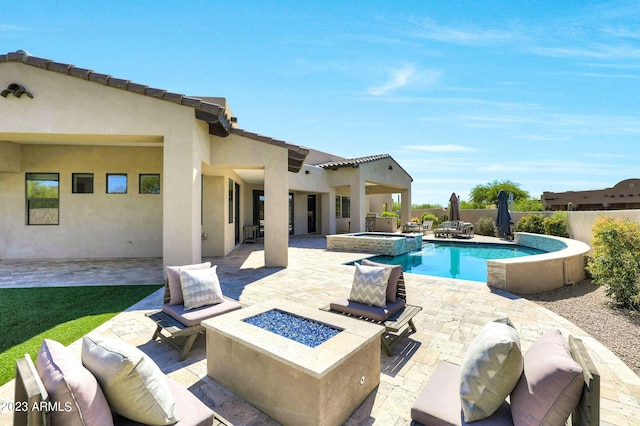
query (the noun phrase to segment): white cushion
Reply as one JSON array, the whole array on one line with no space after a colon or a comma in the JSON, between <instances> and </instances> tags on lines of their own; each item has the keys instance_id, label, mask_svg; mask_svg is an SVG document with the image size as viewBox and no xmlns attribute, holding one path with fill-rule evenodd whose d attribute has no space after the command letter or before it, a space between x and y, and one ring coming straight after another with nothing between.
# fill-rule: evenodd
<instances>
[{"instance_id":1,"label":"white cushion","mask_svg":"<svg viewBox=\"0 0 640 426\"><path fill-rule=\"evenodd\" d=\"M180 277L185 309L188 310L208 305L220 303L224 300L218 277L216 272L217 264L211 268L199 270L180 270Z\"/></svg>"},{"instance_id":2,"label":"white cushion","mask_svg":"<svg viewBox=\"0 0 640 426\"><path fill-rule=\"evenodd\" d=\"M92 372L98 381L112 410L125 417L138 422L151 425L168 425L178 422L174 413L175 407L175 400L171 392L165 376L157 365L145 354L139 349L120 340L99 335L84 336L82 344L82 362L88 370Z\"/></svg>"},{"instance_id":3,"label":"white cushion","mask_svg":"<svg viewBox=\"0 0 640 426\"><path fill-rule=\"evenodd\" d=\"M170 298L169 305L176 305L183 304L183 298L179 273L182 270L207 269L211 267L211 262L206 262L204 263L179 266L171 266L167 267L167 279L169 288Z\"/></svg>"},{"instance_id":4,"label":"white cushion","mask_svg":"<svg viewBox=\"0 0 640 426\"><path fill-rule=\"evenodd\" d=\"M519 334L509 319L505 318L493 321L486 324L470 345L461 365L460 388L461 403L465 421L470 422L483 419L492 415L501 405L517 384L523 370L523 357L521 351Z\"/></svg>"},{"instance_id":5,"label":"white cushion","mask_svg":"<svg viewBox=\"0 0 640 426\"><path fill-rule=\"evenodd\" d=\"M386 307L386 294L388 282L392 267L365 266L355 263L356 268L352 287L349 300L370 305L381 307Z\"/></svg>"}]
</instances>

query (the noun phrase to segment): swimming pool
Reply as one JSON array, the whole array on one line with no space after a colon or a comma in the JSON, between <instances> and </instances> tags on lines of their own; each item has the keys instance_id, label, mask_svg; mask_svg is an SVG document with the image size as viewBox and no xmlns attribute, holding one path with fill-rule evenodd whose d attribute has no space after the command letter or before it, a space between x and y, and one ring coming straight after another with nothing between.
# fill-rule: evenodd
<instances>
[{"instance_id":1,"label":"swimming pool","mask_svg":"<svg viewBox=\"0 0 640 426\"><path fill-rule=\"evenodd\" d=\"M417 274L460 279L483 282L487 282L487 259L504 259L548 253L542 250L523 246L503 244L467 243L443 242L435 243L425 243L420 251L416 251L393 257L389 256L375 256L369 260L387 264L397 264L402 265L404 271Z\"/></svg>"}]
</instances>

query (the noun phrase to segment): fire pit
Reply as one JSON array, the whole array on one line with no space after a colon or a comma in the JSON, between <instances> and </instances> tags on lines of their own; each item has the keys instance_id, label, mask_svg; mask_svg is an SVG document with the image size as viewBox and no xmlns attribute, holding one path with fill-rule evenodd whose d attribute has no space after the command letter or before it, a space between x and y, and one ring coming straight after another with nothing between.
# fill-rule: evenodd
<instances>
[{"instance_id":1,"label":"fire pit","mask_svg":"<svg viewBox=\"0 0 640 426\"><path fill-rule=\"evenodd\" d=\"M207 374L218 382L282 424L309 425L325 425L342 424L380 383L380 336L384 330L381 326L284 301L277 301L269 304L250 306L203 322L207 335ZM300 334L308 336L312 327L321 329L320 334L333 334L321 342L311 346L256 325L251 322L270 322L269 317L280 317L275 328L281 328L286 323L304 323L303 327L306 331Z\"/></svg>"}]
</instances>

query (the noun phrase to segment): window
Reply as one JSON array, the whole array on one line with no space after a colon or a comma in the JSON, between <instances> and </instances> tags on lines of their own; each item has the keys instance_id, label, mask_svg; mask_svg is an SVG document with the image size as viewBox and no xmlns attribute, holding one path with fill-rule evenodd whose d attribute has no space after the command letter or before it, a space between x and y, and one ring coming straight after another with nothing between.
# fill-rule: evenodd
<instances>
[{"instance_id":1,"label":"window","mask_svg":"<svg viewBox=\"0 0 640 426\"><path fill-rule=\"evenodd\" d=\"M127 194L127 174L107 174L106 191L109 194Z\"/></svg>"},{"instance_id":2,"label":"window","mask_svg":"<svg viewBox=\"0 0 640 426\"><path fill-rule=\"evenodd\" d=\"M72 173L72 193L94 193L94 186L93 188L94 180L93 173Z\"/></svg>"},{"instance_id":3,"label":"window","mask_svg":"<svg viewBox=\"0 0 640 426\"><path fill-rule=\"evenodd\" d=\"M139 174L139 194L160 194L160 174ZM126 183L125 186L126 189Z\"/></svg>"},{"instance_id":4,"label":"window","mask_svg":"<svg viewBox=\"0 0 640 426\"><path fill-rule=\"evenodd\" d=\"M350 218L350 197L346 197L336 196L336 209L335 218Z\"/></svg>"},{"instance_id":5,"label":"window","mask_svg":"<svg viewBox=\"0 0 640 426\"><path fill-rule=\"evenodd\" d=\"M28 225L59 225L59 173L26 173L26 188L27 222Z\"/></svg>"}]
</instances>

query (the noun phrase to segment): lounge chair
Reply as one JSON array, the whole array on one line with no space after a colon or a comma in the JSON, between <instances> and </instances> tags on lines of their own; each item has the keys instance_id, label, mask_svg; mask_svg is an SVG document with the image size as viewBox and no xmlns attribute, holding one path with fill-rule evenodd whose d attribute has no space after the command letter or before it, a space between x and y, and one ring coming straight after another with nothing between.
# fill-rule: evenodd
<instances>
[{"instance_id":1,"label":"lounge chair","mask_svg":"<svg viewBox=\"0 0 640 426\"><path fill-rule=\"evenodd\" d=\"M594 426L599 424L600 377L582 341L569 336L568 345L570 356L583 370L569 382L570 373L566 367L567 363L555 353L548 355L544 349L534 362L531 370L527 370L527 354L524 355L525 369L511 394L510 401L503 401L494 413L488 417L470 422L465 422L461 401L461 367L443 360L430 377L422 392L411 408L411 417L414 424L427 426L432 425L499 425L512 426L516 418L523 424L538 424L541 418L546 419L543 424L559 423L559 417L570 416L568 423L574 426ZM580 393L580 383L573 380L584 380L581 393L568 396L569 390L576 383L576 392ZM537 376L542 370L548 375L542 380ZM527 380L527 373L537 378ZM569 400L577 401L577 405L571 405ZM558 333L559 339L563 337Z\"/></svg>"},{"instance_id":2,"label":"lounge chair","mask_svg":"<svg viewBox=\"0 0 640 426\"><path fill-rule=\"evenodd\" d=\"M354 318L371 322L384 326L385 330L381 338L381 343L387 355L391 356L393 346L404 337L410 333L417 331L413 319L423 308L419 306L406 304L407 297L403 271L401 265L394 265L397 278L397 282L394 301L388 301L384 307L380 307L353 301L346 298L339 299L331 303L325 310L350 316ZM361 264L371 266L394 266L392 265L385 265L365 260ZM394 286L394 278L393 271L388 284Z\"/></svg>"},{"instance_id":3,"label":"lounge chair","mask_svg":"<svg viewBox=\"0 0 640 426\"><path fill-rule=\"evenodd\" d=\"M174 275L175 270L168 268L164 296L164 302L161 310L150 312L145 315L153 320L157 326L151 340L159 338L172 346L180 352L179 361L185 360L197 336L204 333L204 327L200 324L204 320L242 308L240 303L225 297L222 302L203 306L193 309L185 309L185 303L179 303L183 297L172 299L171 287L176 291L181 284L175 282L178 277ZM192 266L211 265L207 263L177 268L196 269Z\"/></svg>"}]
</instances>

